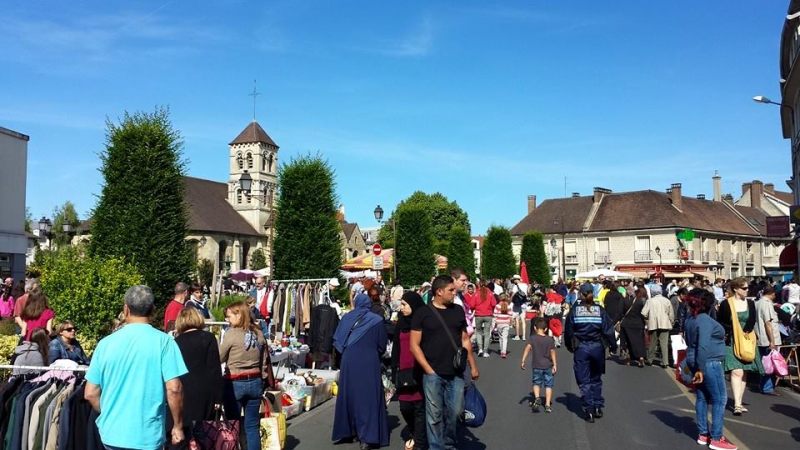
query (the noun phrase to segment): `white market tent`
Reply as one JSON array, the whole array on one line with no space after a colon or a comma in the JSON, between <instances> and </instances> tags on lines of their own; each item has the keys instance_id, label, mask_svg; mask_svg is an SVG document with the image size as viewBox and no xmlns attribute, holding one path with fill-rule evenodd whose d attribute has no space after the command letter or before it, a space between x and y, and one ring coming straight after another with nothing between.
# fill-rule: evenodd
<instances>
[{"instance_id":1,"label":"white market tent","mask_svg":"<svg viewBox=\"0 0 800 450\"><path fill-rule=\"evenodd\" d=\"M617 279L632 279L636 277L632 274L606 269L597 269L590 271L576 274L575 277L577 279L595 279L601 276L608 278Z\"/></svg>"}]
</instances>

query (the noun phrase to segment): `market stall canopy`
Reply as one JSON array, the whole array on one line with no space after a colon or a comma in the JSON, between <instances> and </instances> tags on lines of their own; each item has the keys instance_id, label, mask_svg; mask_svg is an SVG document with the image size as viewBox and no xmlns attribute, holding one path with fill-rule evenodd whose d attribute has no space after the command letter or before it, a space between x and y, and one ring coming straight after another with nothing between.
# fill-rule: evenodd
<instances>
[{"instance_id":1,"label":"market stall canopy","mask_svg":"<svg viewBox=\"0 0 800 450\"><path fill-rule=\"evenodd\" d=\"M798 253L797 244L795 240L783 249L779 257L779 265L780 269L787 270L792 270L797 269L798 265Z\"/></svg>"},{"instance_id":2,"label":"market stall canopy","mask_svg":"<svg viewBox=\"0 0 800 450\"><path fill-rule=\"evenodd\" d=\"M247 269L242 269L235 272L231 272L230 275L231 278L237 281L247 281L253 278L255 273L254 271Z\"/></svg>"},{"instance_id":3,"label":"market stall canopy","mask_svg":"<svg viewBox=\"0 0 800 450\"><path fill-rule=\"evenodd\" d=\"M695 274L688 272L671 272L666 271L662 272L663 277L668 278L694 278Z\"/></svg>"},{"instance_id":4,"label":"market stall canopy","mask_svg":"<svg viewBox=\"0 0 800 450\"><path fill-rule=\"evenodd\" d=\"M716 275L712 272L708 271L692 271L693 274L703 277L709 280L713 281L716 279Z\"/></svg>"},{"instance_id":5,"label":"market stall canopy","mask_svg":"<svg viewBox=\"0 0 800 450\"><path fill-rule=\"evenodd\" d=\"M648 279L650 276L650 272L647 270L631 270L626 272L636 278L643 279Z\"/></svg>"},{"instance_id":6,"label":"market stall canopy","mask_svg":"<svg viewBox=\"0 0 800 450\"><path fill-rule=\"evenodd\" d=\"M576 274L575 277L577 279L594 279L603 276L607 278L622 279L631 279L636 277L633 274L624 272L618 272L613 270L607 269L597 269L590 271Z\"/></svg>"},{"instance_id":7,"label":"market stall canopy","mask_svg":"<svg viewBox=\"0 0 800 450\"><path fill-rule=\"evenodd\" d=\"M347 260L341 267L342 270L349 271L354 271L371 270L373 267L373 255L370 253ZM384 269L391 269L394 264L394 249L383 249L380 256L383 256L383 265ZM442 270L447 269L448 259L444 256L434 254L435 261L437 269Z\"/></svg>"}]
</instances>

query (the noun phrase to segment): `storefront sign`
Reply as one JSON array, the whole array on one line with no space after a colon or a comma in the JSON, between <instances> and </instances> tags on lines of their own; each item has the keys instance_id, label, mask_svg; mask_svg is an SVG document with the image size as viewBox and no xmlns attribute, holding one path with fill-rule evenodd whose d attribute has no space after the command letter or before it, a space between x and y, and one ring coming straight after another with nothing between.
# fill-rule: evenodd
<instances>
[{"instance_id":1,"label":"storefront sign","mask_svg":"<svg viewBox=\"0 0 800 450\"><path fill-rule=\"evenodd\" d=\"M766 217L767 237L785 237L789 236L790 230L790 216L776 216L774 217Z\"/></svg>"}]
</instances>

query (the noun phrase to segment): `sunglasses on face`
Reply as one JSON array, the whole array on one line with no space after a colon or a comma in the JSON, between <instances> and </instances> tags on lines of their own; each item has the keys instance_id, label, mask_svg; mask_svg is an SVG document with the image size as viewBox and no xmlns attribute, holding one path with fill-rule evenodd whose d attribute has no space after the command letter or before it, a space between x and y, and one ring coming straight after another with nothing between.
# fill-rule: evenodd
<instances>
[{"instance_id":1,"label":"sunglasses on face","mask_svg":"<svg viewBox=\"0 0 800 450\"><path fill-rule=\"evenodd\" d=\"M76 331L76 328L74 327L67 327L69 328L64 328L64 331L71 332Z\"/></svg>"}]
</instances>

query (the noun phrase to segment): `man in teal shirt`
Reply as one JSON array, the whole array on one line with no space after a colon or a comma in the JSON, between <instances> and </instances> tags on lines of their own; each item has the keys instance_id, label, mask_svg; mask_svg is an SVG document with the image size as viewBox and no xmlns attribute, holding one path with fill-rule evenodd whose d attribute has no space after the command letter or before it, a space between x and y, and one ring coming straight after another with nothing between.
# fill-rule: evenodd
<instances>
[{"instance_id":1,"label":"man in teal shirt","mask_svg":"<svg viewBox=\"0 0 800 450\"><path fill-rule=\"evenodd\" d=\"M185 439L182 420L183 396L182 387L179 377L187 372L180 350L172 337L152 327L149 323L149 317L154 309L154 300L152 292L147 286L137 285L126 290L124 307L125 326L99 342L86 377L85 398L100 414L97 423L102 442L109 449L130 449L153 450L163 448L165 441L166 397L174 423L169 441L175 445Z\"/></svg>"}]
</instances>

